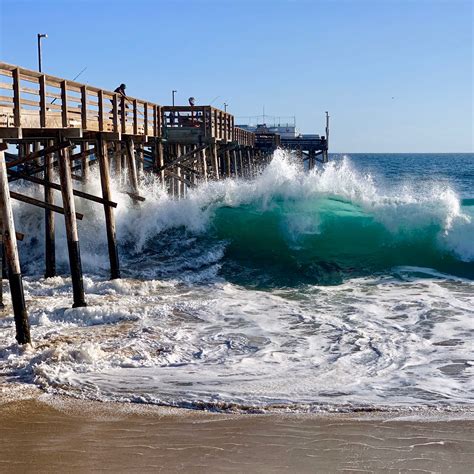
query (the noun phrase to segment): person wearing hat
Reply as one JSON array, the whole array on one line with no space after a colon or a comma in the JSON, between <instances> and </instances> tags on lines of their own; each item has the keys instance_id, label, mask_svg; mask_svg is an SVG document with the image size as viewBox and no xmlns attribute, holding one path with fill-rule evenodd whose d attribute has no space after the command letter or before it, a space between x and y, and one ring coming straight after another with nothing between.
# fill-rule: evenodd
<instances>
[{"instance_id":1,"label":"person wearing hat","mask_svg":"<svg viewBox=\"0 0 474 474\"><path fill-rule=\"evenodd\" d=\"M122 83L113 91L116 93L118 93L124 97L127 97L125 92L126 86L126 85Z\"/></svg>"},{"instance_id":2,"label":"person wearing hat","mask_svg":"<svg viewBox=\"0 0 474 474\"><path fill-rule=\"evenodd\" d=\"M125 103L127 96L125 92L126 86L124 83L121 83L114 91L114 92L120 94L121 96L120 104L122 105L123 104L125 109L129 108L127 107L129 106ZM121 113L121 107L120 105L118 112L120 115ZM112 103L114 102L112 101L111 101Z\"/></svg>"}]
</instances>

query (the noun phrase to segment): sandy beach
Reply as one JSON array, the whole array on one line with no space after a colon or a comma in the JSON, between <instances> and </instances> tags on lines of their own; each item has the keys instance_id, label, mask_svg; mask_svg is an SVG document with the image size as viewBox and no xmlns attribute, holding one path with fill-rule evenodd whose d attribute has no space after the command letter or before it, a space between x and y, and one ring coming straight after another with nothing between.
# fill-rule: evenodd
<instances>
[{"instance_id":1,"label":"sandy beach","mask_svg":"<svg viewBox=\"0 0 474 474\"><path fill-rule=\"evenodd\" d=\"M258 415L224 414L128 404L88 402L43 396L0 405L0 472L7 472L246 472L437 472L470 473L474 464L474 421L458 415L438 413L395 415L377 413L309 415L281 414Z\"/></svg>"}]
</instances>

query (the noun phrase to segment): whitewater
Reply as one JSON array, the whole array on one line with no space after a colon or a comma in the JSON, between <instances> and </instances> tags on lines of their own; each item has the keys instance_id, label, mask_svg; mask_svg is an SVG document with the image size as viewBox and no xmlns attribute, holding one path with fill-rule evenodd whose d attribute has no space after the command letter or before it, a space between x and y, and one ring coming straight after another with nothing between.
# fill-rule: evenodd
<instances>
[{"instance_id":1,"label":"whitewater","mask_svg":"<svg viewBox=\"0 0 474 474\"><path fill-rule=\"evenodd\" d=\"M78 224L88 307L73 309L63 219L57 218L57 263L60 276L43 279L43 211L16 203L14 210L17 229L26 234L20 253L33 345L21 349L15 342L13 318L8 312L0 320L0 378L3 393L35 386L48 393L95 400L132 402L226 411L329 411L426 409L473 411L474 367L472 340L474 325L474 198L471 194L472 177L461 164L455 176L435 175L419 169L410 177L399 174L407 161L397 163L394 157L385 157L383 163L365 166L362 159L341 156L308 172L294 156L278 149L269 165L253 180L231 179L200 184L179 201L168 196L152 176L141 182L141 193L147 199L137 207L120 189L120 178L113 185L118 239L123 279L109 281L106 239L102 206L77 200L77 210L86 217ZM83 189L100 195L100 180L94 174ZM40 189L20 182L21 192L36 196ZM473 169L474 157L462 159Z\"/></svg>"}]
</instances>

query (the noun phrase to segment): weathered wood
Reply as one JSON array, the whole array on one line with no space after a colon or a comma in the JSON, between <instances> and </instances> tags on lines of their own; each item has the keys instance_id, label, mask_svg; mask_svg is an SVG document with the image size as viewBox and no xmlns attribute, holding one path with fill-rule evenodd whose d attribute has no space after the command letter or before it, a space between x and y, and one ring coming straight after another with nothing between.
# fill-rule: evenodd
<instances>
[{"instance_id":1,"label":"weathered wood","mask_svg":"<svg viewBox=\"0 0 474 474\"><path fill-rule=\"evenodd\" d=\"M68 128L69 124L68 110L67 103L67 80L66 82L65 80L61 82L61 107L62 127L64 128Z\"/></svg>"},{"instance_id":2,"label":"weathered wood","mask_svg":"<svg viewBox=\"0 0 474 474\"><path fill-rule=\"evenodd\" d=\"M120 278L120 270L117 244L116 239L116 235L115 218L112 206L104 205L107 238L110 266L111 279L116 279ZM101 182L102 194L104 202L111 202L110 176L109 163L107 155L107 144L99 134L98 143L99 157L98 155Z\"/></svg>"},{"instance_id":3,"label":"weathered wood","mask_svg":"<svg viewBox=\"0 0 474 474\"><path fill-rule=\"evenodd\" d=\"M64 211L67 240L71 275L73 291L73 307L77 307L86 306L83 281L78 232L76 218L75 206L73 193L69 154L69 148L64 148L60 151L59 164L59 171Z\"/></svg>"},{"instance_id":4,"label":"weathered wood","mask_svg":"<svg viewBox=\"0 0 474 474\"><path fill-rule=\"evenodd\" d=\"M32 153L25 153L25 156L13 161L7 162L7 168L11 168L35 159L39 157L44 156L50 153L53 153L64 148L72 146L72 142L68 140L60 143L56 145L50 146Z\"/></svg>"},{"instance_id":5,"label":"weathered wood","mask_svg":"<svg viewBox=\"0 0 474 474\"><path fill-rule=\"evenodd\" d=\"M126 145L128 164L129 179L131 188L134 194L138 194L138 181L136 163L135 155L134 144L133 138L128 138L126 141Z\"/></svg>"},{"instance_id":6,"label":"weathered wood","mask_svg":"<svg viewBox=\"0 0 474 474\"><path fill-rule=\"evenodd\" d=\"M30 329L24 294L18 251L15 235L15 228L11 204L5 159L4 150L0 148L0 203L2 214L3 236L3 242L5 250L5 254L8 265L8 271L10 287L16 330L16 339L19 344L26 344L31 342Z\"/></svg>"},{"instance_id":7,"label":"weathered wood","mask_svg":"<svg viewBox=\"0 0 474 474\"><path fill-rule=\"evenodd\" d=\"M181 185L187 185L192 188L195 184L185 178L180 174L173 172L169 170L165 170L165 174L175 179L179 184L177 188L178 190L176 194L179 197L181 197Z\"/></svg>"},{"instance_id":8,"label":"weathered wood","mask_svg":"<svg viewBox=\"0 0 474 474\"><path fill-rule=\"evenodd\" d=\"M164 167L164 154L163 145L160 140L156 141L154 152L155 150L155 172L159 173L161 181L164 185L165 178L163 165Z\"/></svg>"},{"instance_id":9,"label":"weathered wood","mask_svg":"<svg viewBox=\"0 0 474 474\"><path fill-rule=\"evenodd\" d=\"M103 131L105 130L104 123L104 104L103 91L99 89L98 94L98 115L99 127L99 131Z\"/></svg>"},{"instance_id":10,"label":"weathered wood","mask_svg":"<svg viewBox=\"0 0 474 474\"><path fill-rule=\"evenodd\" d=\"M61 185L39 178L27 175L28 174L17 172L12 170L8 170L8 173L27 181L45 186L46 188L50 188L56 190L61 190ZM104 199L79 190L74 189L73 194L78 197L84 198L84 199L99 203L109 207L116 208L118 203L110 201Z\"/></svg>"},{"instance_id":11,"label":"weathered wood","mask_svg":"<svg viewBox=\"0 0 474 474\"><path fill-rule=\"evenodd\" d=\"M19 68L14 69L12 74L13 82L13 100L14 114L13 112L14 118L14 127L21 127L21 108L20 85L20 72Z\"/></svg>"},{"instance_id":12,"label":"weathered wood","mask_svg":"<svg viewBox=\"0 0 474 474\"><path fill-rule=\"evenodd\" d=\"M81 116L82 126L83 130L88 128L87 121L88 120L87 113L87 86L85 85L81 87Z\"/></svg>"},{"instance_id":13,"label":"weathered wood","mask_svg":"<svg viewBox=\"0 0 474 474\"><path fill-rule=\"evenodd\" d=\"M50 204L28 196L12 191L10 191L10 198L38 207L45 209L48 209L56 213L65 214L64 208ZM81 220L83 219L83 214L79 213L75 214L76 219Z\"/></svg>"},{"instance_id":14,"label":"weathered wood","mask_svg":"<svg viewBox=\"0 0 474 474\"><path fill-rule=\"evenodd\" d=\"M47 114L46 105L46 77L47 76L43 75L39 78L39 84L40 104L39 102L40 110L40 127L45 128L47 124L46 121Z\"/></svg>"},{"instance_id":15,"label":"weathered wood","mask_svg":"<svg viewBox=\"0 0 474 474\"><path fill-rule=\"evenodd\" d=\"M201 151L201 152L202 174L205 182L208 182L208 178L207 161L207 155L209 148L206 149Z\"/></svg>"},{"instance_id":16,"label":"weathered wood","mask_svg":"<svg viewBox=\"0 0 474 474\"><path fill-rule=\"evenodd\" d=\"M83 182L87 181L89 177L89 161L88 157L90 153L88 153L89 151L89 142L81 142L81 162L82 178ZM71 161L73 161L72 158Z\"/></svg>"},{"instance_id":17,"label":"weathered wood","mask_svg":"<svg viewBox=\"0 0 474 474\"><path fill-rule=\"evenodd\" d=\"M45 208L45 278L50 278L56 276L55 238L55 220L54 213L51 209ZM53 153L49 153L45 155L44 180L45 182L52 183L53 173ZM49 186L45 186L44 191L44 196L45 202L51 205L54 205L54 197L53 188ZM54 145L54 141L50 140L48 146L53 147Z\"/></svg>"},{"instance_id":18,"label":"weathered wood","mask_svg":"<svg viewBox=\"0 0 474 474\"><path fill-rule=\"evenodd\" d=\"M187 161L193 159L195 155L208 147L207 143L206 145L202 145L184 154L177 156L177 158L168 163L165 164L159 167L156 171L159 172L165 169L175 167L177 164L186 162ZM179 144L178 147L180 146Z\"/></svg>"},{"instance_id":19,"label":"weathered wood","mask_svg":"<svg viewBox=\"0 0 474 474\"><path fill-rule=\"evenodd\" d=\"M210 149L211 161L212 165L214 174L214 179L219 180L220 176L219 169L219 164L217 148L217 144L215 142L210 145L209 151Z\"/></svg>"}]
</instances>

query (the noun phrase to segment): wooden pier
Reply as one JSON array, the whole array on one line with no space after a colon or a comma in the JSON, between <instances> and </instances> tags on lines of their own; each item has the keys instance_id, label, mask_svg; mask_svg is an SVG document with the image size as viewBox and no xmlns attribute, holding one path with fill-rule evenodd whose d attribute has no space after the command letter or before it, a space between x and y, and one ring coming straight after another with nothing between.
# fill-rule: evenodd
<instances>
[{"instance_id":1,"label":"wooden pier","mask_svg":"<svg viewBox=\"0 0 474 474\"><path fill-rule=\"evenodd\" d=\"M45 277L53 277L56 273L55 250L55 218L59 213L65 221L73 295L73 307L86 306L77 221L87 217L75 211L75 197L95 202L104 209L111 279L120 278L114 211L117 205L112 199L112 176L125 177L119 191L128 194L131 200L138 205L147 198L140 194L140 182L150 173L158 176L165 190L176 198L184 197L189 189L204 181L231 177L252 178L270 161L274 149L281 145L291 149L322 154L327 159L327 141L309 144L282 143L278 137L266 137L234 126L234 115L210 106L163 106L113 92L0 62L0 195L1 213L0 226L3 248L3 277L8 273L18 343L23 344L31 342L17 246L23 235L16 232L11 205L11 199L42 208L45 213ZM102 196L95 196L73 187L75 182L86 183L92 166L99 168ZM43 186L45 200L38 200L11 190L9 184L21 180ZM55 192L61 192L62 207L55 204ZM0 290L0 305L4 304ZM12 146L18 150L12 153Z\"/></svg>"}]
</instances>

